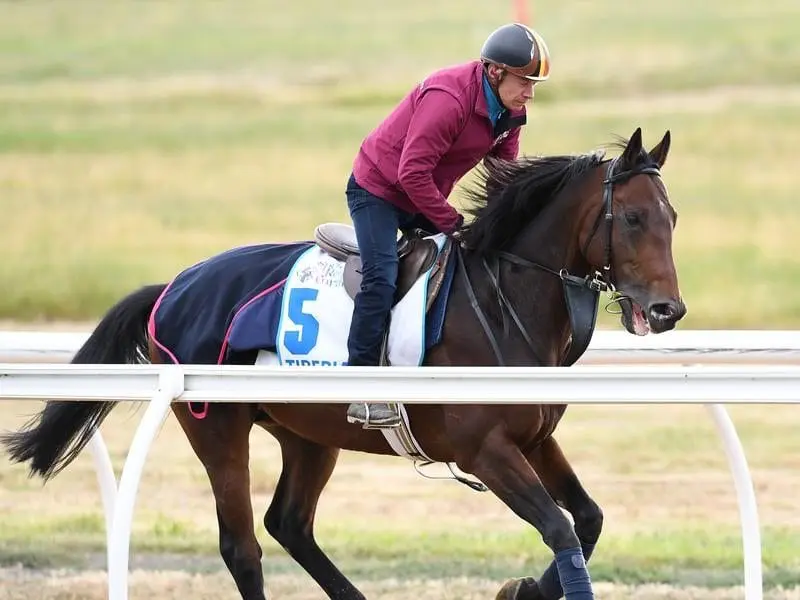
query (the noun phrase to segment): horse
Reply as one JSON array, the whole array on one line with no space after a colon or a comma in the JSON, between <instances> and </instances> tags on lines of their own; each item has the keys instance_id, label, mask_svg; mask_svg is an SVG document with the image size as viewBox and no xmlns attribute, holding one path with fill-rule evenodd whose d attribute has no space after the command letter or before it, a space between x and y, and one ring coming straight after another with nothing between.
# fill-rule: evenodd
<instances>
[{"instance_id":1,"label":"horse","mask_svg":"<svg viewBox=\"0 0 800 600\"><path fill-rule=\"evenodd\" d=\"M513 161L484 160L476 184L467 190L469 220L454 236L454 269L439 342L425 351L422 366L569 366L584 352L595 323L598 291L608 291L619 304L622 325L630 334L660 333L674 328L686 312L672 254L672 237L677 217L660 174L672 142L669 130L649 152L643 147L640 127L628 139L618 138L608 145L620 151L612 160L603 149L582 154L521 157ZM266 599L261 562L262 552L255 535L249 484L249 433L256 424L276 438L282 453L282 471L263 521L267 531L332 599L352 600L365 598L318 546L313 529L317 502L336 465L340 450L390 455L396 454L379 432L347 423L343 404L210 404L200 419L186 403L173 403L172 410L208 476L216 503L220 554L244 600ZM539 534L554 556L539 578L528 575L509 579L497 593L497 600L583 600L594 598L587 563L601 534L604 513L582 484L553 435L567 405L503 405L488 403L477 405L408 405L407 414L419 444L433 461L452 464L474 477ZM116 403L50 401L26 426L1 438L13 462L29 462L30 474L48 480L67 466L83 448ZM155 284L134 291L109 310L74 357L72 363L164 363L167 359L147 324L168 284ZM255 357L220 355L220 363L253 363ZM186 296L196 310L212 300Z\"/></svg>"}]
</instances>

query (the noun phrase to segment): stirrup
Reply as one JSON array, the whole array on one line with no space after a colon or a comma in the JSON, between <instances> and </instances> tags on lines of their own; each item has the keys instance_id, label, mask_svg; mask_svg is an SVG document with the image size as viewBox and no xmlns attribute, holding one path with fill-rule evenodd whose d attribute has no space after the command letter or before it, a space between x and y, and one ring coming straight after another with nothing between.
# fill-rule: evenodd
<instances>
[{"instance_id":1,"label":"stirrup","mask_svg":"<svg viewBox=\"0 0 800 600\"><path fill-rule=\"evenodd\" d=\"M348 408L346 419L350 423L361 423L363 429L383 429L399 427L401 424L401 419L399 411L395 403L377 402L370 403L362 402L351 404ZM371 417L369 405L385 405L393 414L393 419L382 422L375 422ZM359 411L363 406L364 415L358 414L352 414L350 413Z\"/></svg>"}]
</instances>

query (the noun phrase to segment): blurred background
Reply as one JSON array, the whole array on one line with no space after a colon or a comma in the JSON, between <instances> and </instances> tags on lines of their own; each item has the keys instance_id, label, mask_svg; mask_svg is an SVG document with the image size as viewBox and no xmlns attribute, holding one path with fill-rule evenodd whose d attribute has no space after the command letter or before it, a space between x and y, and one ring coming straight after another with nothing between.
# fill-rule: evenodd
<instances>
[{"instance_id":1,"label":"blurred background","mask_svg":"<svg viewBox=\"0 0 800 600\"><path fill-rule=\"evenodd\" d=\"M797 202L800 125L800 4L797 0L681 0L644 4L638 1L300 0L0 0L0 282L0 320L5 328L88 327L113 303L140 284L166 280L190 264L235 245L307 238L320 221L349 221L343 192L359 142L413 85L434 69L475 58L489 32L508 21L522 19L542 33L554 58L551 79L538 87L521 143L526 154L584 153L642 128L649 148L669 129L674 139L663 177L679 216L674 250L688 312L683 329L792 329L800 325L800 213ZM655 423L647 407L569 409L560 441L607 514L606 533L592 564L605 598L741 597L741 556L736 506L724 460L710 427L692 407L673 407ZM320 506L320 542L372 597L491 598L506 576L538 575L548 560L541 540L496 501L454 484L422 480L404 461L355 456L344 460ZM86 457L43 490L18 467L0 468L0 599L104 597L100 577L50 570L102 568L103 525L90 461ZM205 475L171 420L153 451L137 510L133 559L143 571L133 589L142 597L237 597L216 553L216 521ZM798 598L800 541L796 509L798 450L793 408L738 407L735 411L762 502L769 598ZM261 529L266 569L282 598L318 598L318 590ZM254 505L259 523L280 469L272 439L254 433ZM106 435L116 461L122 461L138 414L115 415ZM3 429L20 425L30 406L2 406ZM367 532L369 512L397 515L388 523ZM603 315L602 327L620 327ZM450 198L459 206L460 188Z\"/></svg>"},{"instance_id":2,"label":"blurred background","mask_svg":"<svg viewBox=\"0 0 800 600\"><path fill-rule=\"evenodd\" d=\"M677 1L642 5L638 2L423 0L388 2L361 0L282 2L266 0L30 1L0 2L0 234L3 240L1 319L91 320L141 282L164 281L189 264L233 245L271 240L306 239L320 221L348 219L343 190L360 141L414 84L435 68L475 58L488 32L521 14L547 39L553 58L552 78L538 89L523 136L523 152L531 154L587 152L641 126L650 147L670 128L674 144L663 176L680 215L675 250L689 313L683 327L778 328L800 324L800 256L794 244L800 236L800 211L796 206L796 150L800 145L800 50L797 42L800 8L795 0Z\"/></svg>"}]
</instances>

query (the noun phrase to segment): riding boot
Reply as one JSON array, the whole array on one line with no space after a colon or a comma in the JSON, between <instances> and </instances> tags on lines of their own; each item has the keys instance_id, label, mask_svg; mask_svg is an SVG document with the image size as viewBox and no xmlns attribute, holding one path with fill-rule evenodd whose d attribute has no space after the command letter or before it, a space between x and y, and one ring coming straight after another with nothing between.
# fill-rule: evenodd
<instances>
[{"instance_id":1,"label":"riding boot","mask_svg":"<svg viewBox=\"0 0 800 600\"><path fill-rule=\"evenodd\" d=\"M396 404L392 403L353 403L349 405L347 412L347 421L351 423L362 423L364 429L379 428L387 428L398 427L400 424L400 415ZM388 328L383 338L380 356L380 366L384 366L389 365L388 356Z\"/></svg>"}]
</instances>

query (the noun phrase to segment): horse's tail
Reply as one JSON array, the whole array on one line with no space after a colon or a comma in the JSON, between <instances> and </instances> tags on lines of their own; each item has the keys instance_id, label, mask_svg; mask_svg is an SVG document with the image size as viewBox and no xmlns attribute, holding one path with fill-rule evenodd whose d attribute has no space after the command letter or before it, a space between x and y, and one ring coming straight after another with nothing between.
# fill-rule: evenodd
<instances>
[{"instance_id":1,"label":"horse's tail","mask_svg":"<svg viewBox=\"0 0 800 600\"><path fill-rule=\"evenodd\" d=\"M49 401L41 412L28 422L20 431L0 436L0 443L5 446L13 462L30 462L30 476L38 475L47 480L56 475L73 461L90 440L98 427L115 406L116 402L92 401L81 402L61 401ZM78 364L125 364L147 362L147 323L151 312L166 285L158 284L143 287L127 296L110 309L70 362Z\"/></svg>"}]
</instances>

